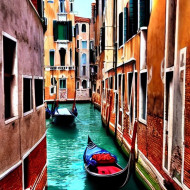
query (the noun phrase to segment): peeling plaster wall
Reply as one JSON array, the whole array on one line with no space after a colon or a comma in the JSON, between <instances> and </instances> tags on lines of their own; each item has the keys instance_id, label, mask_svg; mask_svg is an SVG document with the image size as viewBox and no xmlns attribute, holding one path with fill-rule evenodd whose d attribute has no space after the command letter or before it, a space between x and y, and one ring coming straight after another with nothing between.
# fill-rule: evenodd
<instances>
[{"instance_id":1,"label":"peeling plaster wall","mask_svg":"<svg viewBox=\"0 0 190 190\"><path fill-rule=\"evenodd\" d=\"M3 95L4 91L3 62L2 55L3 50L1 48L3 47L2 38L2 31L8 34L17 40L17 58L18 68L17 66L18 74L16 77L18 81L18 94L13 95L18 97L18 117L19 118L8 124L5 124L4 113L4 97L5 96L1 96L0 103L2 109L0 109L0 142L1 146L0 153L0 173L2 173L18 162L25 153L34 146L34 145L44 134L46 129L45 126L45 119L44 108L43 106L37 110L36 110L35 106L32 113L25 117L23 117L23 82L22 75L25 75L43 77L43 33L43 29L41 21L36 12L31 4L28 0L16 0L18 1L10 0L11 1L2 0L0 4L0 47L1 51L0 56L0 93ZM33 102L35 100L33 96Z\"/></svg>"}]
</instances>

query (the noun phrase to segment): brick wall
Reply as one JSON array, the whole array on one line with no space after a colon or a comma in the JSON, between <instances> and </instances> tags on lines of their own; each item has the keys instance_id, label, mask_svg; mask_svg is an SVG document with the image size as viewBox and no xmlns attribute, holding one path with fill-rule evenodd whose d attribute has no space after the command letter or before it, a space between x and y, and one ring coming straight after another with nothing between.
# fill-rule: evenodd
<instances>
[{"instance_id":1,"label":"brick wall","mask_svg":"<svg viewBox=\"0 0 190 190\"><path fill-rule=\"evenodd\" d=\"M22 165L18 166L15 170L10 173L0 181L0 190L22 190Z\"/></svg>"},{"instance_id":2,"label":"brick wall","mask_svg":"<svg viewBox=\"0 0 190 190\"><path fill-rule=\"evenodd\" d=\"M185 185L189 187L190 189L190 49L188 46L187 50L186 65L186 80L185 91L186 89L185 96L185 132L184 130L185 136L185 150L184 167L184 181Z\"/></svg>"},{"instance_id":3,"label":"brick wall","mask_svg":"<svg viewBox=\"0 0 190 190\"><path fill-rule=\"evenodd\" d=\"M25 167L24 165L25 170L25 174L24 174L26 185L25 183L25 187L33 187L33 186L40 176L43 169L46 163L46 156L47 158L46 151L46 138L44 138L42 142L33 150L27 158L26 157L24 161Z\"/></svg>"}]
</instances>

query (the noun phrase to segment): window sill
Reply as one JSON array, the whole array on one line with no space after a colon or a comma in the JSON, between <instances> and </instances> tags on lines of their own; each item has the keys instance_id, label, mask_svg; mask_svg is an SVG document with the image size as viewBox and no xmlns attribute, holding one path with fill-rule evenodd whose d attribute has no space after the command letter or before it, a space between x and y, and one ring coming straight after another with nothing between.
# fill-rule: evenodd
<instances>
[{"instance_id":1,"label":"window sill","mask_svg":"<svg viewBox=\"0 0 190 190\"><path fill-rule=\"evenodd\" d=\"M125 45L120 45L122 46L119 46L118 50L119 48L119 50L123 48L124 46Z\"/></svg>"},{"instance_id":2,"label":"window sill","mask_svg":"<svg viewBox=\"0 0 190 190\"><path fill-rule=\"evenodd\" d=\"M58 40L54 42L61 43L69 43L69 40Z\"/></svg>"},{"instance_id":3,"label":"window sill","mask_svg":"<svg viewBox=\"0 0 190 190\"><path fill-rule=\"evenodd\" d=\"M25 112L23 114L24 117L32 113L33 112L33 108L32 110Z\"/></svg>"},{"instance_id":4,"label":"window sill","mask_svg":"<svg viewBox=\"0 0 190 190\"><path fill-rule=\"evenodd\" d=\"M145 125L147 125L147 121L141 118L139 118L139 122Z\"/></svg>"},{"instance_id":5,"label":"window sill","mask_svg":"<svg viewBox=\"0 0 190 190\"><path fill-rule=\"evenodd\" d=\"M50 96L53 96L57 93L52 93L54 94L50 94Z\"/></svg>"},{"instance_id":6,"label":"window sill","mask_svg":"<svg viewBox=\"0 0 190 190\"><path fill-rule=\"evenodd\" d=\"M18 116L14 116L14 117L7 120L5 120L5 124L8 124L18 119Z\"/></svg>"},{"instance_id":7,"label":"window sill","mask_svg":"<svg viewBox=\"0 0 190 190\"><path fill-rule=\"evenodd\" d=\"M38 110L43 107L44 107L44 104L42 104L38 106L37 105L36 110Z\"/></svg>"}]
</instances>

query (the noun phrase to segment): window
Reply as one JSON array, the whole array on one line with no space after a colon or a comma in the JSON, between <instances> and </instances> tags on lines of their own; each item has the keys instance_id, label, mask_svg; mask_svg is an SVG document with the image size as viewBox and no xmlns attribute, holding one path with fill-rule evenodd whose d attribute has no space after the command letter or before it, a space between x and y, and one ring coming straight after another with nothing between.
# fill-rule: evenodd
<instances>
[{"instance_id":1,"label":"window","mask_svg":"<svg viewBox=\"0 0 190 190\"><path fill-rule=\"evenodd\" d=\"M65 0L59 0L59 9L61 13L65 13Z\"/></svg>"},{"instance_id":2,"label":"window","mask_svg":"<svg viewBox=\"0 0 190 190\"><path fill-rule=\"evenodd\" d=\"M35 101L36 107L37 107L43 104L43 79L35 79Z\"/></svg>"},{"instance_id":3,"label":"window","mask_svg":"<svg viewBox=\"0 0 190 190\"><path fill-rule=\"evenodd\" d=\"M50 58L50 66L54 66L54 53L55 51L54 50L50 50L49 52Z\"/></svg>"},{"instance_id":4,"label":"window","mask_svg":"<svg viewBox=\"0 0 190 190\"><path fill-rule=\"evenodd\" d=\"M119 46L123 45L123 13L122 11L119 15Z\"/></svg>"},{"instance_id":5,"label":"window","mask_svg":"<svg viewBox=\"0 0 190 190\"><path fill-rule=\"evenodd\" d=\"M94 49L94 41L90 41L90 48L91 50Z\"/></svg>"},{"instance_id":6,"label":"window","mask_svg":"<svg viewBox=\"0 0 190 190\"><path fill-rule=\"evenodd\" d=\"M14 39L7 34L3 34L3 47L4 75L4 96L5 114L5 118L6 120L15 116L17 116L18 112L18 94L17 74L17 63L16 44L16 39Z\"/></svg>"},{"instance_id":7,"label":"window","mask_svg":"<svg viewBox=\"0 0 190 190\"><path fill-rule=\"evenodd\" d=\"M51 85L56 86L57 82L55 78L56 77L51 77Z\"/></svg>"},{"instance_id":8,"label":"window","mask_svg":"<svg viewBox=\"0 0 190 190\"><path fill-rule=\"evenodd\" d=\"M70 49L70 66L72 66L72 49Z\"/></svg>"},{"instance_id":9,"label":"window","mask_svg":"<svg viewBox=\"0 0 190 190\"><path fill-rule=\"evenodd\" d=\"M53 29L54 41L61 40L67 40L72 41L72 21L66 21L68 22L64 21L65 22L61 21L58 21L54 20L53 23Z\"/></svg>"},{"instance_id":10,"label":"window","mask_svg":"<svg viewBox=\"0 0 190 190\"><path fill-rule=\"evenodd\" d=\"M76 87L78 90L79 88L79 82L77 82Z\"/></svg>"},{"instance_id":11,"label":"window","mask_svg":"<svg viewBox=\"0 0 190 190\"><path fill-rule=\"evenodd\" d=\"M140 111L139 116L140 114L140 119L146 120L147 116L147 72L142 72L144 73L140 73L140 104L139 104L140 106L139 113Z\"/></svg>"},{"instance_id":12,"label":"window","mask_svg":"<svg viewBox=\"0 0 190 190\"><path fill-rule=\"evenodd\" d=\"M137 20L138 16L137 18L138 14L138 1L130 0L129 3L129 38L130 38L135 34L137 33L137 29L138 25Z\"/></svg>"},{"instance_id":13,"label":"window","mask_svg":"<svg viewBox=\"0 0 190 190\"><path fill-rule=\"evenodd\" d=\"M77 23L76 26L76 35L79 35L79 28Z\"/></svg>"},{"instance_id":14,"label":"window","mask_svg":"<svg viewBox=\"0 0 190 190\"><path fill-rule=\"evenodd\" d=\"M169 72L166 72L165 85L165 90L164 107L165 112L164 117L164 148L163 146L164 152L164 164L163 164L165 169L168 170L169 170L170 166L171 156L171 151L172 153L171 147L173 148L173 146L169 146L168 145L173 142L170 141L173 139L169 138L170 134L172 137L173 133L173 130L171 130L171 125L173 128L173 71Z\"/></svg>"},{"instance_id":15,"label":"window","mask_svg":"<svg viewBox=\"0 0 190 190\"><path fill-rule=\"evenodd\" d=\"M60 58L61 66L65 66L65 60L66 50L63 48L62 47L59 51L60 55Z\"/></svg>"},{"instance_id":16,"label":"window","mask_svg":"<svg viewBox=\"0 0 190 190\"><path fill-rule=\"evenodd\" d=\"M109 89L113 89L113 77L109 77Z\"/></svg>"},{"instance_id":17,"label":"window","mask_svg":"<svg viewBox=\"0 0 190 190\"><path fill-rule=\"evenodd\" d=\"M77 47L79 50L79 40L77 40Z\"/></svg>"},{"instance_id":18,"label":"window","mask_svg":"<svg viewBox=\"0 0 190 190\"><path fill-rule=\"evenodd\" d=\"M59 79L60 85L59 83L59 88L62 89L66 89L66 79Z\"/></svg>"},{"instance_id":19,"label":"window","mask_svg":"<svg viewBox=\"0 0 190 190\"><path fill-rule=\"evenodd\" d=\"M56 86L50 86L50 95L52 95L56 93Z\"/></svg>"},{"instance_id":20,"label":"window","mask_svg":"<svg viewBox=\"0 0 190 190\"><path fill-rule=\"evenodd\" d=\"M46 2L50 3L54 3L54 0L49 0Z\"/></svg>"},{"instance_id":21,"label":"window","mask_svg":"<svg viewBox=\"0 0 190 190\"><path fill-rule=\"evenodd\" d=\"M128 32L128 29L127 31L128 27L128 9L126 6L124 9L124 35L123 33L124 39L124 44L128 39L128 34L127 36Z\"/></svg>"},{"instance_id":22,"label":"window","mask_svg":"<svg viewBox=\"0 0 190 190\"><path fill-rule=\"evenodd\" d=\"M33 106L33 102L32 99L33 101L32 92L32 77L28 78L23 78L23 111L24 113L29 111L32 110Z\"/></svg>"},{"instance_id":23,"label":"window","mask_svg":"<svg viewBox=\"0 0 190 190\"><path fill-rule=\"evenodd\" d=\"M87 41L82 41L82 49L87 49Z\"/></svg>"},{"instance_id":24,"label":"window","mask_svg":"<svg viewBox=\"0 0 190 190\"><path fill-rule=\"evenodd\" d=\"M84 53L82 54L82 58L81 62L82 64L86 64L86 54Z\"/></svg>"},{"instance_id":25,"label":"window","mask_svg":"<svg viewBox=\"0 0 190 190\"><path fill-rule=\"evenodd\" d=\"M85 76L86 74L86 66L82 66L82 75Z\"/></svg>"},{"instance_id":26,"label":"window","mask_svg":"<svg viewBox=\"0 0 190 190\"><path fill-rule=\"evenodd\" d=\"M101 51L105 50L105 27L102 27L100 30L100 35L101 45L100 48L101 46Z\"/></svg>"},{"instance_id":27,"label":"window","mask_svg":"<svg viewBox=\"0 0 190 190\"><path fill-rule=\"evenodd\" d=\"M70 12L73 12L73 2L70 2Z\"/></svg>"},{"instance_id":28,"label":"window","mask_svg":"<svg viewBox=\"0 0 190 190\"><path fill-rule=\"evenodd\" d=\"M86 89L87 87L87 82L88 81L84 80L83 79L82 84L83 89Z\"/></svg>"},{"instance_id":29,"label":"window","mask_svg":"<svg viewBox=\"0 0 190 190\"><path fill-rule=\"evenodd\" d=\"M82 24L82 32L86 32L86 24Z\"/></svg>"},{"instance_id":30,"label":"window","mask_svg":"<svg viewBox=\"0 0 190 190\"><path fill-rule=\"evenodd\" d=\"M150 3L149 1L141 0L143 1L139 1L139 12L140 10L139 19L139 27L148 26L149 19L150 9Z\"/></svg>"},{"instance_id":31,"label":"window","mask_svg":"<svg viewBox=\"0 0 190 190\"><path fill-rule=\"evenodd\" d=\"M93 87L93 92L96 92L96 84L94 84Z\"/></svg>"}]
</instances>

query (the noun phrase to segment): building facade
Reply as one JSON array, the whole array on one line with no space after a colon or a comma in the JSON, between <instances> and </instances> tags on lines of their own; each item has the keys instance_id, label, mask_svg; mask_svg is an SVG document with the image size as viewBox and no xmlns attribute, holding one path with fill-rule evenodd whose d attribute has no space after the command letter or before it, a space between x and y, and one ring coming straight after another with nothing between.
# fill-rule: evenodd
<instances>
[{"instance_id":1,"label":"building facade","mask_svg":"<svg viewBox=\"0 0 190 190\"><path fill-rule=\"evenodd\" d=\"M75 20L76 40L76 65L76 100L90 100L90 90L89 92L90 86L90 50L89 52L90 46L90 19L86 18L80 17L75 16Z\"/></svg>"},{"instance_id":2,"label":"building facade","mask_svg":"<svg viewBox=\"0 0 190 190\"><path fill-rule=\"evenodd\" d=\"M43 3L39 0L25 0L11 1L2 0L0 4L0 34L0 92L1 95L0 102L1 107L0 112L0 137L1 141L0 156L0 189L6 190L11 189L41 189L45 188L47 181L46 147L46 134L43 85L44 78L43 67L44 36L43 31Z\"/></svg>"},{"instance_id":3,"label":"building facade","mask_svg":"<svg viewBox=\"0 0 190 190\"><path fill-rule=\"evenodd\" d=\"M169 1L163 0L159 1L155 0L146 1L124 0L96 0L96 7L94 16L95 24L95 37L96 61L98 65L99 73L97 77L96 88L100 86L100 95L97 90L93 92L92 97L93 102L101 108L102 119L106 127L114 136L122 148L129 151L133 129L134 121L138 120L138 129L137 148L138 160L136 166L136 170L145 180L145 185L158 189L190 189L190 165L189 160L190 156L189 113L189 63L190 51L189 53L190 37L188 27L190 20L188 16L190 12L190 2L183 0Z\"/></svg>"},{"instance_id":4,"label":"building facade","mask_svg":"<svg viewBox=\"0 0 190 190\"><path fill-rule=\"evenodd\" d=\"M73 10L73 1L67 0L45 0L44 2L46 22L47 22L47 30L45 34L44 43L44 51L45 73L45 101L53 101L57 100L62 101L67 101L74 100L75 92L75 40L74 33L75 35L74 28L75 22Z\"/></svg>"}]
</instances>

